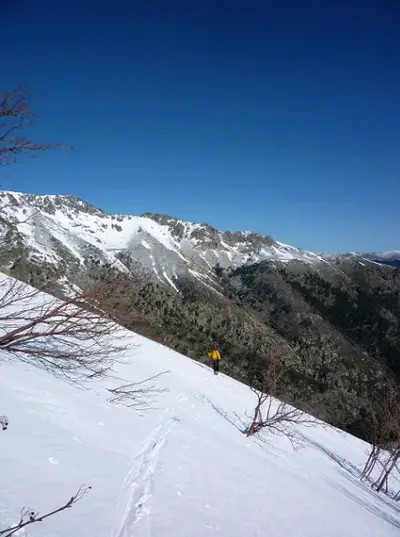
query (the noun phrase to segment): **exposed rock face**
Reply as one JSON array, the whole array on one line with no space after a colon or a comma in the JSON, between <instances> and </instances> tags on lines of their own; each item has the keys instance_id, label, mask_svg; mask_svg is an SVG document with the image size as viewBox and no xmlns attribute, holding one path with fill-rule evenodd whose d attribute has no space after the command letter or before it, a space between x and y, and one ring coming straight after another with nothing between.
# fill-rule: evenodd
<instances>
[{"instance_id":1,"label":"exposed rock face","mask_svg":"<svg viewBox=\"0 0 400 537\"><path fill-rule=\"evenodd\" d=\"M198 247L205 249L213 248L218 249L224 249L224 244L233 247L240 249L243 253L248 253L260 255L262 247L279 246L271 237L265 237L259 234L238 231L232 232L231 231L221 232L207 224L187 225L183 222L167 215L144 213L142 217L150 218L159 224L168 227L172 235L181 239L193 239L201 243Z\"/></svg>"}]
</instances>

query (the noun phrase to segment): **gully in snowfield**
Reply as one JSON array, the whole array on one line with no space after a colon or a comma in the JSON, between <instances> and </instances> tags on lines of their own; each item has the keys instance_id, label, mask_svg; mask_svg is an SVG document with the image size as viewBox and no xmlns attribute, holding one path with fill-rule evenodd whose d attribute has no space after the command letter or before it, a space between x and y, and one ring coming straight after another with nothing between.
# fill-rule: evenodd
<instances>
[{"instance_id":1,"label":"gully in snowfield","mask_svg":"<svg viewBox=\"0 0 400 537\"><path fill-rule=\"evenodd\" d=\"M213 365L214 374L217 375L219 371L219 362L221 358L221 356L217 346L215 344L209 352L208 351L208 356L212 359Z\"/></svg>"}]
</instances>

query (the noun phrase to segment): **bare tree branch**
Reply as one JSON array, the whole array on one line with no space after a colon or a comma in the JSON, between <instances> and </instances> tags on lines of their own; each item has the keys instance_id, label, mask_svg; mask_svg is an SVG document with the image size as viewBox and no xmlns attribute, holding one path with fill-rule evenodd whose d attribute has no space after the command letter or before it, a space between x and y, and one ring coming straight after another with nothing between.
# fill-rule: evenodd
<instances>
[{"instance_id":1,"label":"bare tree branch","mask_svg":"<svg viewBox=\"0 0 400 537\"><path fill-rule=\"evenodd\" d=\"M7 351L9 357L42 366L55 374L74 380L104 376L110 372L112 367L118 360L118 355L127 347L123 344L124 336L122 329L108 318L97 306L104 288L100 283L91 290L74 296L63 302L42 292L16 280L8 278L0 282L0 349ZM5 359L7 355L3 353L1 359Z\"/></svg>"},{"instance_id":2,"label":"bare tree branch","mask_svg":"<svg viewBox=\"0 0 400 537\"><path fill-rule=\"evenodd\" d=\"M83 498L91 488L82 486L79 489L65 504L58 508L43 515L40 515L31 509L22 509L20 518L18 523L6 529L0 530L0 536L6 537L10 537L27 526L44 520L62 511L72 507L72 506Z\"/></svg>"},{"instance_id":3,"label":"bare tree branch","mask_svg":"<svg viewBox=\"0 0 400 537\"><path fill-rule=\"evenodd\" d=\"M16 162L22 156L26 154L33 156L39 152L51 149L72 149L70 147L52 143L38 143L34 142L21 133L27 128L33 126L34 120L37 116L31 109L28 104L29 98L29 92L27 86L22 86L11 91L7 91L0 94L0 167Z\"/></svg>"},{"instance_id":4,"label":"bare tree branch","mask_svg":"<svg viewBox=\"0 0 400 537\"><path fill-rule=\"evenodd\" d=\"M167 388L158 388L153 384L148 384L152 381L169 371L164 371L139 382L125 384L108 390L112 395L109 401L115 404L122 404L130 408L134 408L137 410L148 410L152 408L153 398L155 395L167 391Z\"/></svg>"},{"instance_id":5,"label":"bare tree branch","mask_svg":"<svg viewBox=\"0 0 400 537\"><path fill-rule=\"evenodd\" d=\"M361 473L359 478L368 480L377 466L380 467L380 473L378 477L372 485L378 492L382 490L388 493L389 478L393 471L397 471L397 464L400 458L400 398L399 389L395 382L388 380L387 387L384 395L372 397L369 402L368 413L371 423L369 440L371 444L371 448L367 460Z\"/></svg>"}]
</instances>

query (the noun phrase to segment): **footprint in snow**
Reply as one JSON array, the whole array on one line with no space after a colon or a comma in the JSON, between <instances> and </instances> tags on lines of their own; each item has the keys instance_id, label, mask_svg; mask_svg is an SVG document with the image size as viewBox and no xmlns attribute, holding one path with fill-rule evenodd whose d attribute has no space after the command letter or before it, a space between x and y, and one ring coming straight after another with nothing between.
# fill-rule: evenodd
<instances>
[{"instance_id":1,"label":"footprint in snow","mask_svg":"<svg viewBox=\"0 0 400 537\"><path fill-rule=\"evenodd\" d=\"M48 460L50 464L57 465L59 464L58 460L54 458L50 457L49 456Z\"/></svg>"}]
</instances>

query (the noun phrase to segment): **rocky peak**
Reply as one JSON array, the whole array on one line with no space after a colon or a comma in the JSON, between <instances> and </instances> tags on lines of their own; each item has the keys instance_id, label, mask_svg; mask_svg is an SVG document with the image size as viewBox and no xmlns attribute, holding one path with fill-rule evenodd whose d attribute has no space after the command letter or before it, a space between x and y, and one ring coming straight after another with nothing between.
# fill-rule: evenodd
<instances>
[{"instance_id":1,"label":"rocky peak","mask_svg":"<svg viewBox=\"0 0 400 537\"><path fill-rule=\"evenodd\" d=\"M192 230L190 234L190 238L198 241L202 243L209 248L217 248L221 246L221 233L217 230L211 226L207 224L197 224Z\"/></svg>"},{"instance_id":2,"label":"rocky peak","mask_svg":"<svg viewBox=\"0 0 400 537\"><path fill-rule=\"evenodd\" d=\"M27 200L37 207L50 214L54 214L56 209L66 209L75 213L81 213L105 217L105 213L103 209L99 209L75 196L65 195L55 195L39 196L29 195Z\"/></svg>"},{"instance_id":3,"label":"rocky peak","mask_svg":"<svg viewBox=\"0 0 400 537\"><path fill-rule=\"evenodd\" d=\"M233 232L227 231L222 234L223 241L229 245L242 244L245 248L245 250L251 251L257 253L264 247L278 246L272 237L268 236L263 236L257 233L243 232Z\"/></svg>"},{"instance_id":4,"label":"rocky peak","mask_svg":"<svg viewBox=\"0 0 400 537\"><path fill-rule=\"evenodd\" d=\"M184 238L185 232L185 226L183 222L176 218L170 216L166 214L148 213L150 212L141 214L141 218L142 217L150 219L159 224L168 227L170 231L173 236L180 239Z\"/></svg>"},{"instance_id":5,"label":"rocky peak","mask_svg":"<svg viewBox=\"0 0 400 537\"><path fill-rule=\"evenodd\" d=\"M277 246L277 244L271 236L263 236L257 233L236 231L228 231L222 232L206 223L196 223L184 222L176 218L165 214L144 213L140 216L151 219L161 225L168 227L172 235L180 239L194 239L208 248L219 248L223 249L222 243L232 246L238 246L243 253L259 253L263 247Z\"/></svg>"},{"instance_id":6,"label":"rocky peak","mask_svg":"<svg viewBox=\"0 0 400 537\"><path fill-rule=\"evenodd\" d=\"M178 219L169 215L156 213L147 212L140 215L141 217L150 219L161 225L165 225L170 226L180 221Z\"/></svg>"},{"instance_id":7,"label":"rocky peak","mask_svg":"<svg viewBox=\"0 0 400 537\"><path fill-rule=\"evenodd\" d=\"M141 216L152 220L163 226L167 226L173 236L182 239L195 239L201 242L205 242L210 247L218 247L220 244L220 232L208 224L197 224L189 222L184 222L174 217L165 214L143 213Z\"/></svg>"},{"instance_id":8,"label":"rocky peak","mask_svg":"<svg viewBox=\"0 0 400 537\"><path fill-rule=\"evenodd\" d=\"M57 210L63 210L63 209L77 213L90 214L103 217L107 214L103 210L95 207L75 196L67 195L49 195L25 194L17 192L5 191L0 191L0 198L3 204L14 207L24 205L29 205L38 209L48 214L54 215Z\"/></svg>"}]
</instances>

